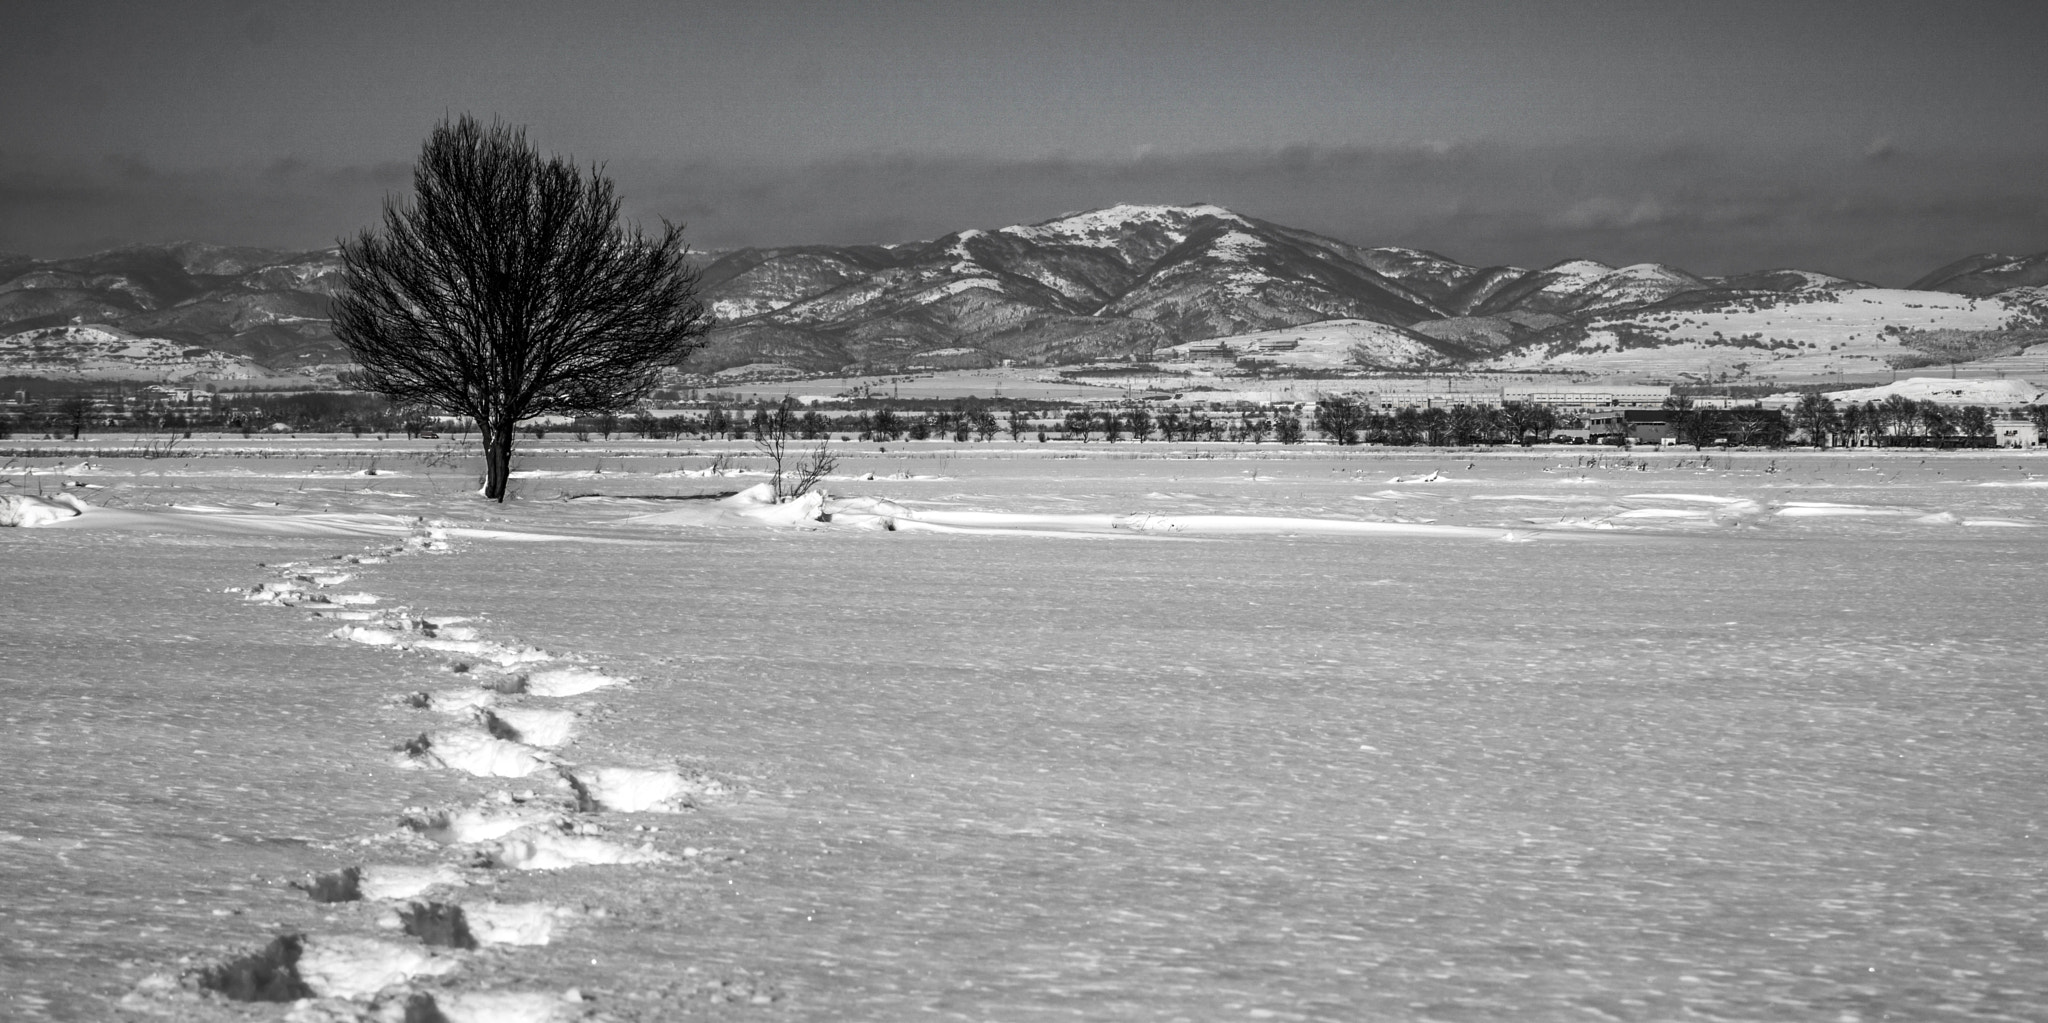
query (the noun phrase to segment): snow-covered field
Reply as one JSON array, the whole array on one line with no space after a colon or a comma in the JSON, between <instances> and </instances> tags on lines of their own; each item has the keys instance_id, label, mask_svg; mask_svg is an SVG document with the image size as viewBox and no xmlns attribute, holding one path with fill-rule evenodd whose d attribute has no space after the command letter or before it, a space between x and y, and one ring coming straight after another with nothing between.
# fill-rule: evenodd
<instances>
[{"instance_id":1,"label":"snow-covered field","mask_svg":"<svg viewBox=\"0 0 2048 1023\"><path fill-rule=\"evenodd\" d=\"M0 794L0 1015L10 1019L1196 1019L2029 1019L2048 1005L2041 581L2048 553L2048 458L2004 453L1942 455L1459 453L1133 445L850 446L821 524L715 496L762 479L707 474L709 449L537 447L508 506L477 502L473 465L440 451L352 442L257 440L174 460L41 457L4 466L0 496L77 496L90 510L40 528L0 529L0 683L10 771ZM307 999L290 1006L233 1002L206 988Z\"/></svg>"}]
</instances>

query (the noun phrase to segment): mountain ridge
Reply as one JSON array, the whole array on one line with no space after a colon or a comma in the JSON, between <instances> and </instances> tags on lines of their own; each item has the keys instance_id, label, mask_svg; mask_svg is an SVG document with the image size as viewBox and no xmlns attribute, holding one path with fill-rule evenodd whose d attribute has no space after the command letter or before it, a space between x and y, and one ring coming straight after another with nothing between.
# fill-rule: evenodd
<instances>
[{"instance_id":1,"label":"mountain ridge","mask_svg":"<svg viewBox=\"0 0 2048 1023\"><path fill-rule=\"evenodd\" d=\"M1790 267L1710 277L1654 262L1615 267L1587 259L1562 259L1541 268L1470 265L1419 248L1362 246L1205 204L1166 206L1122 204L1019 225L961 230L933 239L887 244L756 247L696 253L702 296L717 318L709 343L686 367L707 374L774 367L785 373L883 372L921 365L983 366L1005 361L1060 363L1112 356L1139 356L1195 342L1252 337L1283 366L1289 359L1273 332L1329 323L1314 336L1315 366L1328 369L1330 337L1360 337L1373 360L1484 367L1595 364L1594 355L1670 347L1771 349L1847 343L1880 362L1909 351L1900 338L1914 330L2002 331L2033 328L2047 317L2048 252L2022 258L1989 252L1950 262L1902 290ZM192 374L252 371L327 379L347 362L327 320L328 303L342 285L338 249L286 252L189 241L124 247L70 259L44 260L0 254L0 362L29 373L37 361L22 352L49 352L53 328L87 325L221 357L195 358ZM151 349L151 374L176 375L161 349ZM1742 329L1702 335L1689 324L1707 320ZM1862 291L1890 296L1876 303L1849 299Z\"/></svg>"}]
</instances>

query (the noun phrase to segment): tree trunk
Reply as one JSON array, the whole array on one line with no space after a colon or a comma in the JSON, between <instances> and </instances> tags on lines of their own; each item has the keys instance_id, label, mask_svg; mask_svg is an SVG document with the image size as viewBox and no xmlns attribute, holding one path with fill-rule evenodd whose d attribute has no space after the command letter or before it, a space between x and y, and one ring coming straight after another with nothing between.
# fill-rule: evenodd
<instances>
[{"instance_id":1,"label":"tree trunk","mask_svg":"<svg viewBox=\"0 0 2048 1023\"><path fill-rule=\"evenodd\" d=\"M486 469L485 498L503 503L506 494L513 441L513 424L509 422L491 424L485 429L484 450Z\"/></svg>"}]
</instances>

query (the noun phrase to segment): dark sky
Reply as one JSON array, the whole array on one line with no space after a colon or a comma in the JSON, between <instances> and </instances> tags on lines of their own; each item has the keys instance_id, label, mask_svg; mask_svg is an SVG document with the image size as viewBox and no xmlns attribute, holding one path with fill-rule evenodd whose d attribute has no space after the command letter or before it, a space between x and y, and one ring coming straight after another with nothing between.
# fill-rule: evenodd
<instances>
[{"instance_id":1,"label":"dark sky","mask_svg":"<svg viewBox=\"0 0 2048 1023\"><path fill-rule=\"evenodd\" d=\"M1667 262L1706 274L1791 265L1899 285L1966 253L2048 248L2048 3L1417 2L933 3L79 3L9 4L0 92L0 249L47 257L178 238L278 247L317 248L374 220L384 195L408 189L411 159L436 120L463 111L524 125L540 148L606 164L634 217L682 220L696 247L909 240L1116 203L1207 202L1362 244L1424 247L1467 263L1541 265L1570 257Z\"/></svg>"}]
</instances>

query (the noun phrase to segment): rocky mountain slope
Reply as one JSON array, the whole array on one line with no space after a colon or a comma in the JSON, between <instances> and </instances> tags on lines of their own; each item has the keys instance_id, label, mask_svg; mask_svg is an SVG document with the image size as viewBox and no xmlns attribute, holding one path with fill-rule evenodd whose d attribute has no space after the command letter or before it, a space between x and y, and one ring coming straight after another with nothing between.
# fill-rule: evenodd
<instances>
[{"instance_id":1,"label":"rocky mountain slope","mask_svg":"<svg viewBox=\"0 0 2048 1023\"><path fill-rule=\"evenodd\" d=\"M166 379L228 379L267 375L317 374L346 362L346 355L334 339L327 317L328 301L339 287L340 265L335 252L288 253L181 242L173 245L128 247L73 259L41 261L0 257L0 372Z\"/></svg>"},{"instance_id":2,"label":"rocky mountain slope","mask_svg":"<svg viewBox=\"0 0 2048 1023\"><path fill-rule=\"evenodd\" d=\"M1941 268L1908 289L1887 289L1804 270L1778 269L1715 278L1659 264L1614 267L1569 259L1541 269L1469 266L1436 254L1396 247L1365 248L1210 206L1122 206L989 230L969 229L932 240L889 245L803 246L704 253L702 292L719 320L711 344L690 363L699 372L805 373L987 365L1003 360L1056 363L1191 347L1209 359L1242 353L1282 367L1340 369L1355 348L1379 368L1458 365L1507 369L1575 368L1598 372L1738 375L1770 365L1788 372L1846 372L1977 350L2008 352L2048 321L2048 257L1975 256ZM128 341L159 341L136 376L329 373L346 361L325 317L340 274L335 252L280 253L188 243L127 248L71 260L0 259L0 371L77 373L49 355L65 344L64 328L93 327L92 364L114 373Z\"/></svg>"}]
</instances>

